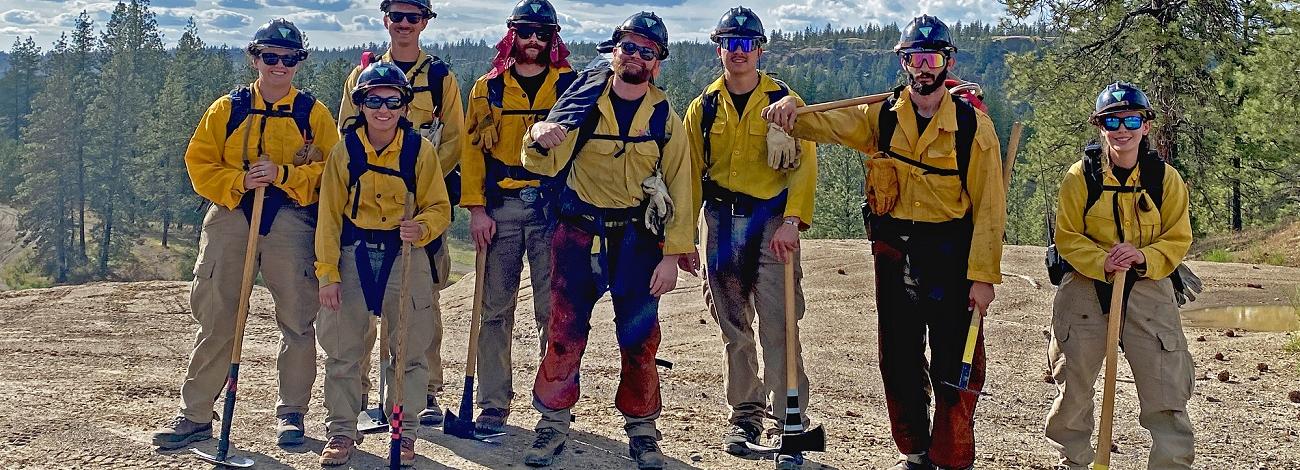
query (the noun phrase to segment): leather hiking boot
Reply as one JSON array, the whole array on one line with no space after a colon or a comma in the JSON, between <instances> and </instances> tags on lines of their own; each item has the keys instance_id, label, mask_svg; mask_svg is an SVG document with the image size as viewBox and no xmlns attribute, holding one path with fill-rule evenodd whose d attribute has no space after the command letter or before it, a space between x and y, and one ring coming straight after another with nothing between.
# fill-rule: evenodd
<instances>
[{"instance_id":1,"label":"leather hiking boot","mask_svg":"<svg viewBox=\"0 0 1300 470\"><path fill-rule=\"evenodd\" d=\"M526 465L535 467L548 466L553 463L555 456L561 453L567 440L567 435L553 428L544 428L537 430L536 437L530 449L526 451L524 461Z\"/></svg>"},{"instance_id":2,"label":"leather hiking boot","mask_svg":"<svg viewBox=\"0 0 1300 470\"><path fill-rule=\"evenodd\" d=\"M665 458L657 442L653 437L645 436L636 436L629 439L629 455L636 461L638 469L663 469L666 463Z\"/></svg>"},{"instance_id":3,"label":"leather hiking boot","mask_svg":"<svg viewBox=\"0 0 1300 470\"><path fill-rule=\"evenodd\" d=\"M346 436L336 435L330 437L328 442L322 452L320 458L320 464L323 466L334 466L346 464L350 459L351 455L355 449L356 444L353 439Z\"/></svg>"},{"instance_id":4,"label":"leather hiking boot","mask_svg":"<svg viewBox=\"0 0 1300 470\"><path fill-rule=\"evenodd\" d=\"M444 418L443 411L438 402L436 396L432 395L426 395L426 408L418 413L420 424L424 426L438 426L442 424Z\"/></svg>"},{"instance_id":5,"label":"leather hiking boot","mask_svg":"<svg viewBox=\"0 0 1300 470\"><path fill-rule=\"evenodd\" d=\"M301 446L304 442L304 417L302 413L295 413L284 414L277 418L277 445L282 447L295 446Z\"/></svg>"},{"instance_id":6,"label":"leather hiking boot","mask_svg":"<svg viewBox=\"0 0 1300 470\"><path fill-rule=\"evenodd\" d=\"M489 408L483 410L475 420L475 428L477 433L484 434L498 434L504 432L504 430L509 413L509 409L495 408Z\"/></svg>"},{"instance_id":7,"label":"leather hiking boot","mask_svg":"<svg viewBox=\"0 0 1300 470\"><path fill-rule=\"evenodd\" d=\"M196 423L182 416L178 415L168 424L155 430L152 436L152 444L164 450L170 450L185 447L191 443L212 438L212 423Z\"/></svg>"},{"instance_id":8,"label":"leather hiking boot","mask_svg":"<svg viewBox=\"0 0 1300 470\"><path fill-rule=\"evenodd\" d=\"M414 448L415 442L414 437L406 436L401 437L399 465L406 467L413 466L415 462L415 452Z\"/></svg>"},{"instance_id":9,"label":"leather hiking boot","mask_svg":"<svg viewBox=\"0 0 1300 470\"><path fill-rule=\"evenodd\" d=\"M739 422L731 425L731 427L724 436L723 441L724 448L727 453L735 456L746 457L751 456L755 453L746 445L750 443L757 444L761 431L761 427L757 424L746 422Z\"/></svg>"}]
</instances>

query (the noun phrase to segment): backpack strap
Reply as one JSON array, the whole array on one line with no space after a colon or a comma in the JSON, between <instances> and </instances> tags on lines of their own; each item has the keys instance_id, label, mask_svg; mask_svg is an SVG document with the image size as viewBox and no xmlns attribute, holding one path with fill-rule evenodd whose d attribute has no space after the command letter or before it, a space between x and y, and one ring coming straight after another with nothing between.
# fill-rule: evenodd
<instances>
[{"instance_id":1,"label":"backpack strap","mask_svg":"<svg viewBox=\"0 0 1300 470\"><path fill-rule=\"evenodd\" d=\"M305 134L307 141L311 141L314 137L310 121L310 116L316 102L314 95L308 90L299 90L290 108L286 110L283 106L279 109L255 109L252 105L252 89L246 85L241 85L230 92L232 107L230 116L227 122L226 133L227 138L240 127L250 114L264 115L268 117L285 117L294 119L300 133Z\"/></svg>"},{"instance_id":2,"label":"backpack strap","mask_svg":"<svg viewBox=\"0 0 1300 470\"><path fill-rule=\"evenodd\" d=\"M314 134L311 126L310 117L317 100L311 92L305 89L300 89L295 97L292 107L292 116L299 130L305 137L305 142L310 142L314 140Z\"/></svg>"},{"instance_id":3,"label":"backpack strap","mask_svg":"<svg viewBox=\"0 0 1300 470\"><path fill-rule=\"evenodd\" d=\"M421 144L419 134L411 128L409 122L403 118L400 123L402 135L402 149L399 155L399 169L395 170L372 164L368 161L366 150L360 139L355 126L346 129L343 139L348 153L348 162L347 167L349 175L347 189L353 193L351 212L351 218L357 217L359 208L360 194L359 186L361 175L368 171L373 171L385 175L397 177L402 179L408 192L415 192L417 188L417 181L415 169Z\"/></svg>"},{"instance_id":4,"label":"backpack strap","mask_svg":"<svg viewBox=\"0 0 1300 470\"><path fill-rule=\"evenodd\" d=\"M718 111L721 90L716 90L711 93L702 93L700 97L702 106L702 111L700 128L702 137L703 148L702 153L704 164L702 175L704 180L709 180L708 170L711 165L711 129L716 119Z\"/></svg>"},{"instance_id":5,"label":"backpack strap","mask_svg":"<svg viewBox=\"0 0 1300 470\"><path fill-rule=\"evenodd\" d=\"M226 133L227 139L245 121L251 108L251 103L252 95L251 88L246 85L241 85L231 90L229 94L231 101L231 111L226 128Z\"/></svg>"},{"instance_id":6,"label":"backpack strap","mask_svg":"<svg viewBox=\"0 0 1300 470\"><path fill-rule=\"evenodd\" d=\"M429 55L424 62L417 66L409 81L413 84L416 82L416 78L427 70L427 86L413 86L413 94L418 93L426 92L430 93L433 106L436 108L435 117L440 117L444 109L442 105L444 97L442 84L445 77L449 75L449 68L446 63L436 56Z\"/></svg>"},{"instance_id":7,"label":"backpack strap","mask_svg":"<svg viewBox=\"0 0 1300 470\"><path fill-rule=\"evenodd\" d=\"M879 136L877 145L879 150L904 163L923 169L928 174L959 177L964 191L968 193L967 176L975 134L978 126L977 116L974 107L953 95L952 99L956 107L955 111L958 127L955 137L957 169L938 168L891 151L892 136L897 126L897 113L892 109L899 98L904 87L900 86L894 89L893 95L884 102L880 109L878 117Z\"/></svg>"},{"instance_id":8,"label":"backpack strap","mask_svg":"<svg viewBox=\"0 0 1300 470\"><path fill-rule=\"evenodd\" d=\"M399 175L402 179L408 192L414 194L417 192L417 183L416 166L419 154L422 144L422 140L419 134L408 126L402 128L403 134L402 148L399 154Z\"/></svg>"}]
</instances>

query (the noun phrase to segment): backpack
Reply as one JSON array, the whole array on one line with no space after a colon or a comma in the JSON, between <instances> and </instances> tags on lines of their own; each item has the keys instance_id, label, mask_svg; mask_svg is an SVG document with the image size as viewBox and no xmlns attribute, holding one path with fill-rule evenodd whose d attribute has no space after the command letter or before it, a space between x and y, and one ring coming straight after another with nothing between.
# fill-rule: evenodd
<instances>
[{"instance_id":1,"label":"backpack","mask_svg":"<svg viewBox=\"0 0 1300 470\"><path fill-rule=\"evenodd\" d=\"M702 116L700 129L703 141L703 154L704 166L702 174L705 180L709 179L707 171L711 163L711 155L710 132L713 124L716 119L719 107L719 97L722 90L716 90L711 93L701 94ZM766 92L770 103L773 103L789 95L789 88L783 81L773 79L779 86L778 90Z\"/></svg>"},{"instance_id":2,"label":"backpack","mask_svg":"<svg viewBox=\"0 0 1300 470\"><path fill-rule=\"evenodd\" d=\"M426 92L430 94L436 117L440 117L444 110L442 103L444 98L442 84L445 77L449 75L449 66L438 57L430 55L425 61L414 68L415 72L408 78L412 86L413 95ZM425 71L426 64L428 68L428 78L426 86L415 86L416 80L421 73Z\"/></svg>"},{"instance_id":3,"label":"backpack","mask_svg":"<svg viewBox=\"0 0 1300 470\"><path fill-rule=\"evenodd\" d=\"M904 163L923 169L925 173L960 177L962 189L967 192L967 175L975 133L978 125L975 108L964 100L954 96L950 96L956 106L956 116L958 127L955 138L957 169L941 169L901 155L891 150L891 140L897 125L897 113L892 109L899 98L904 87L900 86L894 89L893 95L884 102L880 109L878 120L879 129L878 144L879 150ZM923 128L917 132L924 132Z\"/></svg>"},{"instance_id":4,"label":"backpack","mask_svg":"<svg viewBox=\"0 0 1300 470\"><path fill-rule=\"evenodd\" d=\"M1127 186L1122 183L1118 186L1104 185L1103 156L1099 142L1092 142L1084 147L1083 172L1087 190L1087 196L1083 211L1086 229L1086 215L1093 205L1097 202L1104 191L1112 191L1118 193L1132 193L1145 192L1157 209L1161 208L1163 196L1163 181L1165 173L1165 164L1153 150L1141 153L1138 160L1139 186L1135 187ZM1122 224L1115 224L1120 240L1124 240Z\"/></svg>"},{"instance_id":5,"label":"backpack","mask_svg":"<svg viewBox=\"0 0 1300 470\"><path fill-rule=\"evenodd\" d=\"M361 175L369 170L382 174L402 178L407 190L412 193L416 192L417 181L415 168L421 146L419 134L411 128L411 123L403 118L398 125L402 130L402 149L399 155L399 169L395 171L389 168L375 165L368 162L366 151L357 133L358 126L351 127L346 130L343 138L348 154L347 168L349 173L348 190L354 192L351 211L351 218L357 217L361 192L359 187Z\"/></svg>"},{"instance_id":6,"label":"backpack","mask_svg":"<svg viewBox=\"0 0 1300 470\"><path fill-rule=\"evenodd\" d=\"M551 109L504 109L503 101L505 84L504 79L505 72L487 81L487 99L490 106L502 109L502 115L532 115L540 117L545 117ZM557 99L572 85L578 76L578 72L570 71L560 73L555 84L555 92Z\"/></svg>"},{"instance_id":7,"label":"backpack","mask_svg":"<svg viewBox=\"0 0 1300 470\"><path fill-rule=\"evenodd\" d=\"M283 105L276 109L254 109L251 102L253 97L251 88L246 85L241 85L230 92L232 107L230 116L226 128L226 138L230 137L236 129L240 127L250 114L264 115L268 118L276 117L293 119L300 132L305 135L307 141L313 140L313 133L310 121L310 115L315 106L316 100L309 90L300 89L290 108L286 109Z\"/></svg>"}]
</instances>

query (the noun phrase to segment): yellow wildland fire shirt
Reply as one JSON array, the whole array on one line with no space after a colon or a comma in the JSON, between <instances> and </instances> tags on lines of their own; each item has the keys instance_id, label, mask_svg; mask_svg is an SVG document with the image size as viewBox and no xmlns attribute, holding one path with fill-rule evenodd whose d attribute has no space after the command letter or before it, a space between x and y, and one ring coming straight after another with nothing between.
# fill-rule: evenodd
<instances>
[{"instance_id":1,"label":"yellow wildland fire shirt","mask_svg":"<svg viewBox=\"0 0 1300 470\"><path fill-rule=\"evenodd\" d=\"M933 223L959 219L970 213L973 224L972 242L968 262L968 280L992 283L1001 283L1000 263L1006 218L1006 204L1000 157L1000 145L992 122L987 115L976 109L977 125L967 171L965 192L960 177L925 173L923 169L898 161L894 162L899 174L899 199L889 215L897 219ZM917 119L908 88L904 89L892 108L896 112L897 124L889 145L894 152L940 169L957 169L956 134L957 127L956 106L946 88L938 91L943 94L940 107L923 133L918 130ZM792 136L817 142L841 144L862 152L869 158L878 152L879 129L878 118L883 103L806 114L798 117Z\"/></svg>"},{"instance_id":2,"label":"yellow wildland fire shirt","mask_svg":"<svg viewBox=\"0 0 1300 470\"><path fill-rule=\"evenodd\" d=\"M599 139L590 139L577 155L573 155L578 129L568 132L564 142L544 155L531 147L533 140L526 132L522 142L524 167L530 171L547 176L555 176L572 158L576 158L565 183L584 201L600 208L624 208L640 206L645 196L641 182L653 174L660 156L659 145L653 141L630 143ZM681 119L670 107L666 129L671 135L663 150L662 163L665 183L677 209L666 225L663 253L669 255L693 252L695 248L696 217L681 208L691 203L698 180L693 178L688 138ZM658 103L667 101L666 93L650 85L629 128L629 136L639 136L648 132L654 108ZM620 131L609 95L614 80L610 80L596 104L599 114L595 134L619 135Z\"/></svg>"},{"instance_id":3,"label":"yellow wildland fire shirt","mask_svg":"<svg viewBox=\"0 0 1300 470\"><path fill-rule=\"evenodd\" d=\"M483 117L492 112L488 99L488 78L484 75L475 82L469 96L468 112L465 121L466 134L462 138L461 172L462 190L460 205L466 207L486 205L485 193L486 163L486 155L479 146L472 144L481 130L477 128ZM549 110L557 101L556 83L560 74L572 72L570 68L547 67L543 84L530 104L528 96L510 70L503 71L498 78L503 80L502 110ZM495 124L498 139L490 152L490 156L509 166L522 167L521 148L522 138L532 124L545 118L545 113L535 114L502 114ZM541 183L536 180L517 180L506 178L497 184L503 189L518 189L530 186L537 187Z\"/></svg>"},{"instance_id":4,"label":"yellow wildland fire shirt","mask_svg":"<svg viewBox=\"0 0 1300 470\"><path fill-rule=\"evenodd\" d=\"M452 171L459 162L461 150L464 121L462 100L456 75L449 70L441 84L444 109L436 110L443 125L440 140L437 144L437 151L444 177ZM408 107L407 118L417 128L431 122L436 114L431 92L417 92ZM339 127L346 127L356 120L350 119L359 114L359 110L351 101L351 94L363 67L357 66L352 71L344 83L338 121ZM432 57L421 51L414 67L406 74L413 88L430 87L428 75ZM378 61L393 62L390 52L386 52Z\"/></svg>"},{"instance_id":5,"label":"yellow wildland fire shirt","mask_svg":"<svg viewBox=\"0 0 1300 470\"><path fill-rule=\"evenodd\" d=\"M319 182L324 162L313 162L300 166L293 166L294 155L304 144L304 138L292 117L269 117L252 113L227 138L226 131L232 108L231 97L227 94L216 100L202 117L189 143L184 158L192 184L197 194L227 209L236 209L246 190L243 185L245 156L250 164L259 160L259 149L279 166L279 176L272 185L281 189L301 207L317 202ZM314 140L313 144L325 155L339 141L334 121L326 107L317 100L310 114L310 122ZM250 109L266 110L266 106L256 84L252 84ZM274 109L291 107L299 91L292 87L290 92L273 104Z\"/></svg>"},{"instance_id":6,"label":"yellow wildland fire shirt","mask_svg":"<svg viewBox=\"0 0 1300 470\"><path fill-rule=\"evenodd\" d=\"M1190 224L1188 189L1178 172L1165 163L1161 207L1148 207L1152 210L1142 211L1138 199L1146 196L1144 192L1118 193L1114 191L1102 191L1096 202L1083 214L1087 196L1087 185L1081 160L1068 170L1060 186L1054 241L1060 254L1079 273L1092 279L1106 281L1108 277L1104 270L1104 263L1110 249L1121 241L1130 243L1141 251L1146 259L1145 270L1137 269L1137 275L1152 279L1162 279L1172 274L1188 252L1193 237ZM1110 165L1104 165L1103 186L1117 186L1121 184L1111 170ZM1140 185L1140 164L1123 184L1131 187ZM1119 240L1118 224L1123 226L1125 240ZM1115 214L1116 201L1119 213Z\"/></svg>"},{"instance_id":7,"label":"yellow wildland fire shirt","mask_svg":"<svg viewBox=\"0 0 1300 470\"><path fill-rule=\"evenodd\" d=\"M407 190L402 178L369 170L361 175L356 187L347 188L350 177L348 169L349 155L345 143L341 142L330 151L321 181L321 195L315 240L316 274L321 287L340 281L339 270L343 217L347 217L357 228L375 230L389 230L398 228L403 216ZM442 234L450 223L451 208L438 157L431 143L421 137L415 170L417 183L416 206L414 219L423 226L423 237L415 242L416 246L423 247ZM364 127L356 130L370 164L399 171L399 159L404 139L400 130L397 136L380 154L367 139ZM357 191L360 192L356 217L352 217L351 208Z\"/></svg>"},{"instance_id":8,"label":"yellow wildland fire shirt","mask_svg":"<svg viewBox=\"0 0 1300 470\"><path fill-rule=\"evenodd\" d=\"M768 123L760 116L760 111L770 104L767 93L779 90L781 85L766 74L760 72L760 82L752 92L744 110L737 110L725 85L724 77L720 77L704 90L704 96L718 93L718 110L710 130L710 162L704 162L703 136L701 126L703 118L703 97L697 97L687 108L684 123L690 142L696 179L705 173L722 188L762 199L769 199L788 189L784 217L797 216L805 225L812 222L817 173L816 144L810 141L799 141L801 155L798 168L784 172L775 170L767 163L767 143ZM702 203L702 187L696 184L692 214L698 214ZM804 103L791 89L789 94L795 97L801 107Z\"/></svg>"}]
</instances>

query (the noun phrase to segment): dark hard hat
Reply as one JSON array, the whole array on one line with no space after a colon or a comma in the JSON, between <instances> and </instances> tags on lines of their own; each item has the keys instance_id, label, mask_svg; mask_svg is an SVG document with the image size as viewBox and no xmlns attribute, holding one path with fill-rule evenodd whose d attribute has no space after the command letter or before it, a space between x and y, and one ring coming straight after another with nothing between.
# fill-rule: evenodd
<instances>
[{"instance_id":1,"label":"dark hard hat","mask_svg":"<svg viewBox=\"0 0 1300 470\"><path fill-rule=\"evenodd\" d=\"M1103 89L1096 99L1094 117L1126 111L1143 111L1148 118L1154 117L1154 111L1146 94L1133 84L1125 82L1115 82Z\"/></svg>"},{"instance_id":2,"label":"dark hard hat","mask_svg":"<svg viewBox=\"0 0 1300 470\"><path fill-rule=\"evenodd\" d=\"M292 22L282 18L277 18L260 27L254 34L252 40L249 44L249 51L259 47L278 47L301 51L305 51L305 41L301 32Z\"/></svg>"},{"instance_id":3,"label":"dark hard hat","mask_svg":"<svg viewBox=\"0 0 1300 470\"><path fill-rule=\"evenodd\" d=\"M418 7L424 14L425 18L434 18L438 15L432 10L430 0L382 0L380 7L380 11L387 13L393 3L402 3Z\"/></svg>"},{"instance_id":4,"label":"dark hard hat","mask_svg":"<svg viewBox=\"0 0 1300 470\"><path fill-rule=\"evenodd\" d=\"M547 0L520 0L515 6L511 14L507 19L507 26L518 24L531 24L555 26L557 31L560 29L558 25L558 16L552 4Z\"/></svg>"},{"instance_id":5,"label":"dark hard hat","mask_svg":"<svg viewBox=\"0 0 1300 470\"><path fill-rule=\"evenodd\" d=\"M928 15L923 15L915 18L903 28L898 42L894 48L895 53L906 50L927 50L951 52L956 52L957 48L953 44L951 32L948 26L936 17Z\"/></svg>"},{"instance_id":6,"label":"dark hard hat","mask_svg":"<svg viewBox=\"0 0 1300 470\"><path fill-rule=\"evenodd\" d=\"M660 48L659 61L668 58L668 36L666 28L661 18L651 12L642 11L629 17L619 26L614 30L611 40L601 43L598 47L598 52L605 53L612 52L620 39L627 33L633 33L643 36L655 43Z\"/></svg>"},{"instance_id":7,"label":"dark hard hat","mask_svg":"<svg viewBox=\"0 0 1300 470\"><path fill-rule=\"evenodd\" d=\"M409 102L413 94L412 88L404 72L394 63L381 61L370 64L358 75L357 82L351 92L351 99L354 104L360 103L365 97L367 91L374 88L389 87L397 89L401 94L404 102Z\"/></svg>"},{"instance_id":8,"label":"dark hard hat","mask_svg":"<svg viewBox=\"0 0 1300 470\"><path fill-rule=\"evenodd\" d=\"M756 38L766 43L767 38L760 18L751 10L742 6L738 6L727 11L719 20L717 25L710 35L712 41L717 43L723 38L733 37L742 38Z\"/></svg>"}]
</instances>

